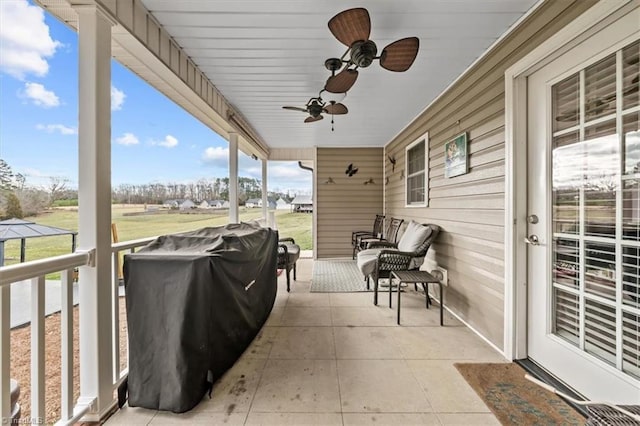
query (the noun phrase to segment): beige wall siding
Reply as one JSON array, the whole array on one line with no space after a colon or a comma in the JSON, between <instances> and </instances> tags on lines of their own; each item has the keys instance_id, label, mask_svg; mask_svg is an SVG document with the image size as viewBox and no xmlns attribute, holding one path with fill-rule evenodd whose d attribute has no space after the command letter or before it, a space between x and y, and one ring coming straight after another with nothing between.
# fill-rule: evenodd
<instances>
[{"instance_id":1,"label":"beige wall siding","mask_svg":"<svg viewBox=\"0 0 640 426\"><path fill-rule=\"evenodd\" d=\"M395 173L391 173L391 166L387 159L385 168L390 181L386 189L386 214L425 223L437 223L443 230L433 248L439 265L449 271L449 284L444 303L497 346L502 348L504 335L504 198L505 194L504 73L506 69L595 3L593 0L559 0L546 2L515 31L503 40L492 53L486 56L454 86L386 146L385 153L395 156L397 161ZM429 131L429 155L430 177L429 208L408 208L404 206L404 179L399 178L405 166L405 147L425 133ZM465 131L469 134L469 174L452 178L444 178L444 143Z\"/></svg>"},{"instance_id":2,"label":"beige wall siding","mask_svg":"<svg viewBox=\"0 0 640 426\"><path fill-rule=\"evenodd\" d=\"M317 192L313 207L317 209L317 258L351 257L351 232L357 230L371 230L375 214L381 214L383 210L383 148L318 148L317 153L316 174ZM350 178L344 173L350 163L359 171ZM324 184L330 176L336 184ZM375 183L363 185L371 177Z\"/></svg>"}]
</instances>

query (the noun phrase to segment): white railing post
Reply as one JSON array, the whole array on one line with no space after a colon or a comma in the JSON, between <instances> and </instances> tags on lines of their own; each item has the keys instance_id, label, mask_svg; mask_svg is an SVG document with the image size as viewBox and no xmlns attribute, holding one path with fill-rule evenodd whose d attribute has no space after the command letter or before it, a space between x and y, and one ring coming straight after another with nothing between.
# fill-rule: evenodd
<instances>
[{"instance_id":1,"label":"white railing post","mask_svg":"<svg viewBox=\"0 0 640 426\"><path fill-rule=\"evenodd\" d=\"M119 273L119 258L120 252L116 251L112 253L112 297L111 301L112 305L112 326L113 356L113 383L116 383L120 377L120 362L119 339L120 335L119 330L119 279L118 275Z\"/></svg>"},{"instance_id":2,"label":"white railing post","mask_svg":"<svg viewBox=\"0 0 640 426\"><path fill-rule=\"evenodd\" d=\"M113 356L111 286L111 127L110 93L111 89L111 27L113 22L98 4L73 6L78 15L79 87L79 157L79 183L78 190L79 212L79 231L78 236L80 249L95 249L93 265L80 267L81 284L79 288L80 317L79 322L80 350L80 388L81 398L96 398L96 402L83 421L100 421L114 407L112 362Z\"/></svg>"},{"instance_id":3,"label":"white railing post","mask_svg":"<svg viewBox=\"0 0 640 426\"><path fill-rule=\"evenodd\" d=\"M31 418L38 422L44 422L45 418L45 348L44 332L45 310L45 276L43 275L31 280Z\"/></svg>"},{"instance_id":4,"label":"white railing post","mask_svg":"<svg viewBox=\"0 0 640 426\"><path fill-rule=\"evenodd\" d=\"M10 379L10 356L11 352L10 347L10 299L11 293L9 285L0 287L0 348L1 352L0 357L0 395L1 415L3 423L5 419L11 418Z\"/></svg>"},{"instance_id":5,"label":"white railing post","mask_svg":"<svg viewBox=\"0 0 640 426\"><path fill-rule=\"evenodd\" d=\"M238 189L238 134L233 132L229 134L229 223L239 223Z\"/></svg>"},{"instance_id":6,"label":"white railing post","mask_svg":"<svg viewBox=\"0 0 640 426\"><path fill-rule=\"evenodd\" d=\"M74 366L73 361L73 284L74 268L62 271L61 304L61 408L61 416L62 420L69 420L73 415L74 402L73 397L73 370Z\"/></svg>"}]
</instances>

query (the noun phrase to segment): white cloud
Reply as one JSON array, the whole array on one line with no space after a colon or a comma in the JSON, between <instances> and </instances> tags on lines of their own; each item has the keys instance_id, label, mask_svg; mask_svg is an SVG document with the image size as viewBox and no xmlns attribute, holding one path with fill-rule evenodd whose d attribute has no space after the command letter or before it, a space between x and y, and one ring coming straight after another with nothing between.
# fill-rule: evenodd
<instances>
[{"instance_id":1,"label":"white cloud","mask_svg":"<svg viewBox=\"0 0 640 426\"><path fill-rule=\"evenodd\" d=\"M269 167L268 172L268 176L275 178L298 180L302 179L303 180L311 179L312 173L299 167L300 166L296 163L289 165L277 165Z\"/></svg>"},{"instance_id":2,"label":"white cloud","mask_svg":"<svg viewBox=\"0 0 640 426\"><path fill-rule=\"evenodd\" d=\"M35 105L40 106L44 108L49 108L56 107L60 105L60 100L56 94L52 91L46 89L43 84L27 82L25 85L25 89L22 96L32 101Z\"/></svg>"},{"instance_id":3,"label":"white cloud","mask_svg":"<svg viewBox=\"0 0 640 426\"><path fill-rule=\"evenodd\" d=\"M48 133L53 133L58 132L63 135L72 135L77 134L77 128L73 127L66 126L62 124L49 124L47 125L39 124L35 127L39 130L44 131Z\"/></svg>"},{"instance_id":4,"label":"white cloud","mask_svg":"<svg viewBox=\"0 0 640 426\"><path fill-rule=\"evenodd\" d=\"M156 146L160 146L168 148L173 148L179 144L178 139L171 135L167 135L164 140L157 141L153 140L150 143L151 145Z\"/></svg>"},{"instance_id":5,"label":"white cloud","mask_svg":"<svg viewBox=\"0 0 640 426\"><path fill-rule=\"evenodd\" d=\"M130 145L135 145L139 144L139 140L134 134L130 133L124 133L123 135L115 139L115 142L121 145L129 146Z\"/></svg>"},{"instance_id":6,"label":"white cloud","mask_svg":"<svg viewBox=\"0 0 640 426\"><path fill-rule=\"evenodd\" d=\"M111 109L112 111L116 111L121 109L123 104L126 97L125 93L114 86L112 84L111 89Z\"/></svg>"},{"instance_id":7,"label":"white cloud","mask_svg":"<svg viewBox=\"0 0 640 426\"><path fill-rule=\"evenodd\" d=\"M202 155L202 159L205 164L211 165L224 166L228 166L229 150L228 148L218 147L207 147Z\"/></svg>"},{"instance_id":8,"label":"white cloud","mask_svg":"<svg viewBox=\"0 0 640 426\"><path fill-rule=\"evenodd\" d=\"M11 1L0 0L0 70L18 79L23 80L27 74L32 74L42 77L48 73L49 67L47 59L53 56L57 48L61 46L61 43L52 39L49 33L49 28L45 22L43 9L37 6L30 5L26 0L15 0Z\"/></svg>"}]
</instances>

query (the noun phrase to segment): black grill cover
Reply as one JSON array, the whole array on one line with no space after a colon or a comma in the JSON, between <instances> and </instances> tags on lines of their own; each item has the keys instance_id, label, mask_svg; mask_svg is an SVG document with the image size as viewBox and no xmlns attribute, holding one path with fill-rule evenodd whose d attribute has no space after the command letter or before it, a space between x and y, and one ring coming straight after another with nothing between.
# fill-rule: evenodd
<instances>
[{"instance_id":1,"label":"black grill cover","mask_svg":"<svg viewBox=\"0 0 640 426\"><path fill-rule=\"evenodd\" d=\"M278 234L272 229L241 223L160 237L136 253L125 255L124 271L129 348L129 374L128 379L129 405L178 412L189 411L201 400L209 385L229 369L251 342L269 316L275 300L277 285L276 267Z\"/></svg>"}]
</instances>

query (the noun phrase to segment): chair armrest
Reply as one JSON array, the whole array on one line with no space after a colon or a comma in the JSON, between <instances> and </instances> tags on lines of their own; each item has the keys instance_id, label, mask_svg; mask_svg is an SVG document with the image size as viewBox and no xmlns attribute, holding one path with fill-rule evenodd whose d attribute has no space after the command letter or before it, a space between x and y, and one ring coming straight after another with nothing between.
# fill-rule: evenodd
<instances>
[{"instance_id":1,"label":"chair armrest","mask_svg":"<svg viewBox=\"0 0 640 426\"><path fill-rule=\"evenodd\" d=\"M369 242L367 247L368 249L379 248L397 248L397 243L393 243L388 241L381 240L379 241L375 241Z\"/></svg>"},{"instance_id":2,"label":"chair armrest","mask_svg":"<svg viewBox=\"0 0 640 426\"><path fill-rule=\"evenodd\" d=\"M294 239L290 237L285 237L287 238L283 238L279 239L279 243L288 242L295 244L295 243Z\"/></svg>"},{"instance_id":3,"label":"chair armrest","mask_svg":"<svg viewBox=\"0 0 640 426\"><path fill-rule=\"evenodd\" d=\"M398 250L382 250L378 253L377 260L377 267L378 271L408 270L409 265L413 256L413 253L397 251Z\"/></svg>"}]
</instances>

